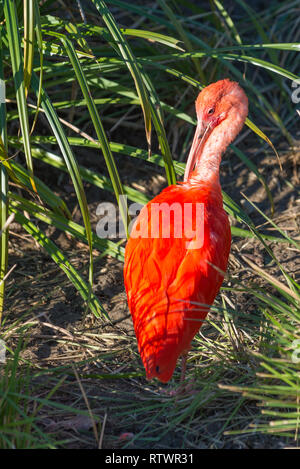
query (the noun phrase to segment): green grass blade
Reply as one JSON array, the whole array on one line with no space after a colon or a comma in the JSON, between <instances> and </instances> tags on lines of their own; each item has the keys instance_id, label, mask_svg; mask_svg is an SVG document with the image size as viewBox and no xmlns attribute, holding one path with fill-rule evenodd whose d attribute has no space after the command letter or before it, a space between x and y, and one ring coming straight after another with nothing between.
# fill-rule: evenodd
<instances>
[{"instance_id":1,"label":"green grass blade","mask_svg":"<svg viewBox=\"0 0 300 469\"><path fill-rule=\"evenodd\" d=\"M9 227L5 228L5 223L7 222L8 214L8 198L7 194L8 186L8 182L7 173L5 167L1 164L0 173L1 201L0 210L0 229L2 233L0 243L1 243L0 262L0 326L1 326L3 310L4 306L5 284L5 276L7 271L8 253L8 228ZM0 131L1 129L1 122L0 124Z\"/></svg>"},{"instance_id":2,"label":"green grass blade","mask_svg":"<svg viewBox=\"0 0 300 469\"><path fill-rule=\"evenodd\" d=\"M241 44L242 44L242 41L240 36L236 28L232 19L225 8L223 4L218 0L213 0L213 1L215 5L218 9L224 20L236 43Z\"/></svg>"},{"instance_id":3,"label":"green grass blade","mask_svg":"<svg viewBox=\"0 0 300 469\"><path fill-rule=\"evenodd\" d=\"M167 55L158 55L151 58L151 61L160 62L166 60L171 61L176 58L181 60L192 57L201 58L208 56L217 59L221 59L231 61L242 61L271 71L292 81L297 80L299 77L293 73L286 69L277 65L257 57L240 54L230 53L226 53L227 49L234 50L245 50L248 48L255 48L253 49L271 47L282 48L278 43L277 46L265 44L256 46L251 45L249 46L245 45L222 49L209 49L205 51L201 51L178 53L174 53ZM140 63L148 62L150 58L139 58ZM300 46L296 44L292 46L294 51L299 51ZM291 45L284 44L284 49L292 49Z\"/></svg>"},{"instance_id":4,"label":"green grass blade","mask_svg":"<svg viewBox=\"0 0 300 469\"><path fill-rule=\"evenodd\" d=\"M185 46L187 51L192 52L193 50L193 46L184 29L181 23L177 18L170 7L165 0L158 0L158 2L162 8L172 24L173 24L182 40ZM200 80L204 85L206 82L205 76L200 63L199 59L195 58L192 58L194 65Z\"/></svg>"},{"instance_id":5,"label":"green grass blade","mask_svg":"<svg viewBox=\"0 0 300 469\"><path fill-rule=\"evenodd\" d=\"M271 209L272 217L274 213L274 203L272 195L270 190L267 184L265 179L259 171L256 165L237 147L233 144L231 144L232 149L233 149L236 154L256 176L261 183L265 190L267 194L269 201L270 201ZM274 147L275 152L277 153L275 149Z\"/></svg>"},{"instance_id":6,"label":"green grass blade","mask_svg":"<svg viewBox=\"0 0 300 469\"><path fill-rule=\"evenodd\" d=\"M67 27L71 38L75 38L81 48L90 54L93 55L92 51L88 47L86 41L82 40L84 36L91 36L92 34L103 35L107 40L109 32L107 28L102 27L89 23L81 24L77 24L74 29L74 25L65 21L60 18L58 19L50 15L45 15L43 18L43 28L49 29L51 22L51 26L64 26L67 30ZM152 31L132 28L120 28L121 33L126 36L136 37L144 39L152 43L159 43L178 50L185 51L179 44L183 42L171 36Z\"/></svg>"},{"instance_id":7,"label":"green grass blade","mask_svg":"<svg viewBox=\"0 0 300 469\"><path fill-rule=\"evenodd\" d=\"M251 130L255 132L258 136L264 140L270 145L274 152L276 156L279 163L280 168L282 169L281 163L279 157L279 156L273 144L270 139L266 136L264 132L260 129L248 118L247 118L245 123Z\"/></svg>"},{"instance_id":8,"label":"green grass blade","mask_svg":"<svg viewBox=\"0 0 300 469\"><path fill-rule=\"evenodd\" d=\"M37 188L37 191L42 200L52 208L56 213L61 214L71 219L71 214L65 202L48 187L45 183L35 176L34 177L34 181ZM17 179L18 183L20 183L26 188L31 189L30 178L28 173L25 168L16 162L12 162L12 167Z\"/></svg>"},{"instance_id":9,"label":"green grass blade","mask_svg":"<svg viewBox=\"0 0 300 469\"><path fill-rule=\"evenodd\" d=\"M75 239L79 240L88 245L86 234L84 227L63 216L52 211L34 202L29 201L14 193L11 193L12 206L13 206L20 211L25 210L31 215L48 224L55 227L63 232L71 235ZM109 255L124 263L124 247L106 238L99 238L96 234L92 233L93 239L93 244L94 248L102 252L102 255Z\"/></svg>"},{"instance_id":10,"label":"green grass blade","mask_svg":"<svg viewBox=\"0 0 300 469\"><path fill-rule=\"evenodd\" d=\"M34 53L34 38L35 16L35 0L25 0L24 3L24 78L25 96L27 97L29 91L31 79L33 63Z\"/></svg>"},{"instance_id":11,"label":"green grass blade","mask_svg":"<svg viewBox=\"0 0 300 469\"><path fill-rule=\"evenodd\" d=\"M55 43L52 41L43 41L43 54L51 56L56 55L60 56L65 57L65 51L63 47L59 44ZM78 57L93 59L94 59L94 55L92 55L89 53L79 50L76 49L76 54L77 52ZM47 30L42 30L45 35L52 36L59 38L63 35L62 34Z\"/></svg>"},{"instance_id":12,"label":"green grass blade","mask_svg":"<svg viewBox=\"0 0 300 469\"><path fill-rule=\"evenodd\" d=\"M264 217L268 222L269 223L284 237L299 250L300 250L300 243L296 241L289 236L288 236L286 232L279 227L273 220L266 215L263 211L259 209L259 207L250 200L243 194L243 195L248 202L256 209L258 213Z\"/></svg>"},{"instance_id":13,"label":"green grass blade","mask_svg":"<svg viewBox=\"0 0 300 469\"><path fill-rule=\"evenodd\" d=\"M39 82L39 87L37 99L37 104L34 118L30 134L32 134L35 127L39 112L40 108L43 78L43 43L41 27L41 21L40 17L39 6L37 0L34 0L34 6L35 24L35 28L36 36L39 52L40 61Z\"/></svg>"},{"instance_id":14,"label":"green grass blade","mask_svg":"<svg viewBox=\"0 0 300 469\"><path fill-rule=\"evenodd\" d=\"M124 193L119 175L109 145L105 132L96 107L91 95L89 88L73 45L66 37L62 37L61 40L69 57L75 72L84 97L96 132L106 163L114 190L120 209L124 225L126 228L127 233L128 231L129 216L126 209L121 202L123 199L119 197Z\"/></svg>"},{"instance_id":15,"label":"green grass blade","mask_svg":"<svg viewBox=\"0 0 300 469\"><path fill-rule=\"evenodd\" d=\"M128 28L120 28L120 30L125 36L129 36L138 37L145 39L151 42L155 42L166 45L169 47L184 51L184 49L178 45L182 43L182 41L168 35L164 35L153 31L144 30Z\"/></svg>"},{"instance_id":16,"label":"green grass blade","mask_svg":"<svg viewBox=\"0 0 300 469\"><path fill-rule=\"evenodd\" d=\"M33 177L33 169L29 133L29 126L25 93L25 87L23 69L23 65L21 55L21 38L20 40L18 21L15 0L4 0L4 12L6 23L8 41L13 72L14 81L21 129L24 145L24 150L26 158L26 162L30 173L32 188L36 193Z\"/></svg>"},{"instance_id":17,"label":"green grass blade","mask_svg":"<svg viewBox=\"0 0 300 469\"><path fill-rule=\"evenodd\" d=\"M0 326L1 326L4 303L5 286L5 282L4 278L7 272L8 250L8 228L2 232L0 243L1 243L0 260ZM0 136L6 151L7 149L7 137L5 96L6 94L3 69L2 41L0 35ZM7 172L5 166L1 163L0 170L0 186L1 190L0 213L0 230L2 231L7 220L8 216L8 199L7 195L8 187L8 181Z\"/></svg>"},{"instance_id":18,"label":"green grass blade","mask_svg":"<svg viewBox=\"0 0 300 469\"><path fill-rule=\"evenodd\" d=\"M223 198L224 208L228 214L232 216L240 222L243 223L252 228L254 225L252 221L243 209L227 194L223 191L222 192Z\"/></svg>"},{"instance_id":19,"label":"green grass blade","mask_svg":"<svg viewBox=\"0 0 300 469\"><path fill-rule=\"evenodd\" d=\"M144 117L146 135L149 149L151 146L151 111L146 89L142 78L140 68L137 63L129 45L122 34L115 21L111 13L103 0L92 0L106 25L113 39L116 43L121 55L123 58L134 80L137 92L140 99Z\"/></svg>"},{"instance_id":20,"label":"green grass blade","mask_svg":"<svg viewBox=\"0 0 300 469\"><path fill-rule=\"evenodd\" d=\"M274 73L287 78L292 81L297 80L299 77L293 73L283 68L265 60L256 57L243 55L218 53L217 54L213 53L210 55L213 57L219 57L229 61L233 60L240 61L253 65L264 68L265 70L269 70Z\"/></svg>"},{"instance_id":21,"label":"green grass blade","mask_svg":"<svg viewBox=\"0 0 300 469\"><path fill-rule=\"evenodd\" d=\"M171 154L162 121L155 105L159 100L155 99L154 88L150 80L146 75L142 68L138 63L126 39L121 32L106 5L102 0L93 0L94 3L102 17L113 38L117 43L118 49L134 80L136 88L141 104L143 110L146 133L148 144L149 155L150 155L151 133L151 117L152 117L163 155L164 156L166 175L169 184L176 184L176 177Z\"/></svg>"},{"instance_id":22,"label":"green grass blade","mask_svg":"<svg viewBox=\"0 0 300 469\"><path fill-rule=\"evenodd\" d=\"M84 37L83 37L79 28L76 24L69 22L65 24L66 31L69 33L69 36L76 39L77 43L81 49L93 57L93 53Z\"/></svg>"},{"instance_id":23,"label":"green grass blade","mask_svg":"<svg viewBox=\"0 0 300 469\"><path fill-rule=\"evenodd\" d=\"M144 82L149 92L149 97L151 105L151 114L154 126L156 131L159 144L161 152L162 153L167 180L169 184L176 184L176 175L173 161L164 126L163 124L162 107L159 99L151 81L148 75L144 73L143 76Z\"/></svg>"},{"instance_id":24,"label":"green grass blade","mask_svg":"<svg viewBox=\"0 0 300 469\"><path fill-rule=\"evenodd\" d=\"M155 164L163 168L164 166L164 160L162 155L153 152L150 158L148 156L148 152L142 149L116 142L109 142L110 150L113 152L122 154L141 159L148 162ZM98 142L79 137L68 137L68 140L71 146L81 146L89 148L99 148ZM33 143L48 144L55 145L56 141L54 137L50 136L36 136L31 138ZM185 164L180 162L174 161L174 167L177 175L183 175L185 168ZM16 140L14 137L10 137L10 141L12 145L16 145ZM36 149L34 149L34 156L39 157L37 154ZM39 150L39 151L42 156L42 150ZM127 189L124 189L125 194Z\"/></svg>"},{"instance_id":25,"label":"green grass blade","mask_svg":"<svg viewBox=\"0 0 300 469\"><path fill-rule=\"evenodd\" d=\"M77 162L69 144L66 136L61 124L49 98L44 89L43 88L41 95L41 105L46 115L61 151L73 183L84 222L89 243L90 251L90 261L89 278L90 284L92 287L93 279L93 267L92 246L91 227L88 206L85 193L79 171ZM32 86L37 94L39 91L39 81L35 74L32 75Z\"/></svg>"},{"instance_id":26,"label":"green grass blade","mask_svg":"<svg viewBox=\"0 0 300 469\"><path fill-rule=\"evenodd\" d=\"M246 12L248 16L251 20L260 36L263 42L267 43L269 39L266 33L265 32L261 21L259 21L255 12L247 3L242 0L236 0L236 1ZM275 53L271 50L270 49L269 54L270 58L272 62L278 64L278 61L276 53Z\"/></svg>"},{"instance_id":27,"label":"green grass blade","mask_svg":"<svg viewBox=\"0 0 300 469\"><path fill-rule=\"evenodd\" d=\"M82 179L102 189L107 190L114 193L114 188L111 180L107 177L89 169L79 165L80 176L81 174ZM66 172L68 172L67 168L62 159L57 155L46 151L42 149L32 147L32 153L34 157L50 165ZM142 204L146 204L150 199L144 194L139 192L139 191L128 186L123 186L123 194L121 195L126 195L129 199L135 202ZM96 143L96 149L98 146Z\"/></svg>"},{"instance_id":28,"label":"green grass blade","mask_svg":"<svg viewBox=\"0 0 300 469\"><path fill-rule=\"evenodd\" d=\"M69 261L63 252L59 249L57 245L45 235L43 231L26 218L23 214L13 207L10 210L16 214L15 218L22 226L46 251L54 261L63 271L71 281L91 310L98 318L102 315L108 318L107 312L97 298L91 291L90 285L86 283L79 273L76 270Z\"/></svg>"}]
</instances>

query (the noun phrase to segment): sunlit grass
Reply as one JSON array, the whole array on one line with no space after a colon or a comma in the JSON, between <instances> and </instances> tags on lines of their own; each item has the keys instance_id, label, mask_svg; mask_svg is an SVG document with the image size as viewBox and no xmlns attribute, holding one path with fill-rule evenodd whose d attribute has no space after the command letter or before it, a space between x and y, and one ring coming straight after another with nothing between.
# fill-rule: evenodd
<instances>
[{"instance_id":1,"label":"sunlit grass","mask_svg":"<svg viewBox=\"0 0 300 469\"><path fill-rule=\"evenodd\" d=\"M276 150L280 156L279 142L289 148L294 142L296 112L290 98L291 83L300 75L298 60L300 36L295 19L297 2L289 1L274 4L257 13L254 6L238 0L232 5L227 2L168 2L161 0L146 5L116 0L85 2L86 12L80 13L77 2L48 2L2 0L0 11L0 95L7 98L0 102L1 209L0 228L4 227L10 214L47 254L63 277L62 288L72 285L80 294L83 304L96 316L90 321L106 320L107 314L101 300L94 291L95 259L105 255L123 261L125 241L100 239L92 229L86 187L90 184L113 195L117 204L122 193L132 202L145 203L152 197L147 188L143 191L127 182L123 166L125 160L162 170L169 184L181 179L196 120L192 110L196 95L203 86L224 77L239 81L249 97L248 139L263 152L273 152L274 165L278 164ZM299 239L293 239L272 220L274 194L248 146L243 145L244 135L232 148L234 155L262 186L270 208L266 214L253 205L254 212L262 216L272 232L257 227L239 202L224 192L224 207L231 217L234 240L247 239L258 241L277 267L278 278L248 261L244 263L258 283L245 284L232 279L230 287L225 283L211 314L193 344L188 363L188 379L194 378L196 392L176 400L162 393L157 383L146 383L134 340L116 331L103 336L106 350L90 332L74 330L73 346L83 357L78 361L79 379L86 379L87 398L96 404L100 425L98 435L102 443L101 423L106 422L105 410L115 399L111 410L115 430L108 435L108 445L118 444L118 434L135 427L134 437L124 446L172 445L167 436L172 432L175 442L183 447L221 447L227 441L233 444L235 436L261 432L279 435L285 441L299 442L300 397L298 346L300 323L298 280L289 275L271 250L273 244L292 247L299 257ZM1 235L0 306L1 335L16 347L0 370L0 447L60 447L59 438L48 436L38 411L43 404L54 410L54 420L71 411L69 406L53 404L53 396L76 379L71 366L60 357L58 367L38 368L21 360L24 349L16 341L24 332L9 333L16 319L8 317L13 289L6 292L6 284L15 275L9 271L8 226ZM85 268L78 268L73 256L52 239L45 227L52 227L87 246ZM73 220L73 208L65 194L58 193L47 176L53 170L69 175L81 219ZM252 314L234 306L233 298L240 292L251 298ZM47 378L45 401L39 400L37 389L30 380L40 374ZM104 392L96 398L88 392L91 382L99 385ZM83 157L89 150L98 169L90 168ZM130 222L126 210L120 205L124 226ZM126 141L126 132L136 135L134 146ZM69 339L62 337L68 353L72 354ZM105 364L105 372L97 370L97 359ZM176 386L180 374L177 370L170 386ZM109 126L116 126L121 132L109 134ZM177 160L171 155L175 136ZM118 391L111 383L121 383ZM34 172L39 165L46 170Z\"/></svg>"}]
</instances>

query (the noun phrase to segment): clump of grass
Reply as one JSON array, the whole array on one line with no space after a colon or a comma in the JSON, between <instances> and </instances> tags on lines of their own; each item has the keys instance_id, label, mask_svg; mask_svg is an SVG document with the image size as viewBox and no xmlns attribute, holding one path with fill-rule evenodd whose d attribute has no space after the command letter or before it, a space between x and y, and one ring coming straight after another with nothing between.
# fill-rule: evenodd
<instances>
[{"instance_id":1,"label":"clump of grass","mask_svg":"<svg viewBox=\"0 0 300 469\"><path fill-rule=\"evenodd\" d=\"M251 425L245 432L260 432L289 437L297 443L299 439L300 409L300 345L300 309L299 286L293 279L287 276L288 284L283 283L274 277L267 274L262 270L252 265L255 271L263 278L267 279L269 283L267 291L259 287L249 289L256 301L257 307L264 315L268 324L268 339L264 338L264 351L254 350L252 353L259 364L255 382L250 386L225 386L225 390L240 391L245 398L257 401L262 413L262 417L259 424Z\"/></svg>"},{"instance_id":2,"label":"clump of grass","mask_svg":"<svg viewBox=\"0 0 300 469\"><path fill-rule=\"evenodd\" d=\"M21 339L17 345L11 358L7 358L6 363L0 364L0 449L19 449L42 448L54 448L58 445L51 437L42 431L37 423L37 413L43 405L34 405L32 396L30 368L27 366L21 367L19 362L22 362L20 355L22 344Z\"/></svg>"}]
</instances>

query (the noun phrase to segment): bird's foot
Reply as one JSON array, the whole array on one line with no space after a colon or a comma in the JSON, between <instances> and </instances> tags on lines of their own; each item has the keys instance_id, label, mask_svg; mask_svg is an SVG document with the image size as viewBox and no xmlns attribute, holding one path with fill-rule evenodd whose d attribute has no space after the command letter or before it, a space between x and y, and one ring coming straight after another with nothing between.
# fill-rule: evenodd
<instances>
[{"instance_id":1,"label":"bird's foot","mask_svg":"<svg viewBox=\"0 0 300 469\"><path fill-rule=\"evenodd\" d=\"M193 379L192 381L188 382L181 382L178 388L170 390L169 389L161 391L164 392L162 393L170 397L175 397L176 399L180 397L182 397L196 393L195 392L195 387L194 389L195 380Z\"/></svg>"}]
</instances>

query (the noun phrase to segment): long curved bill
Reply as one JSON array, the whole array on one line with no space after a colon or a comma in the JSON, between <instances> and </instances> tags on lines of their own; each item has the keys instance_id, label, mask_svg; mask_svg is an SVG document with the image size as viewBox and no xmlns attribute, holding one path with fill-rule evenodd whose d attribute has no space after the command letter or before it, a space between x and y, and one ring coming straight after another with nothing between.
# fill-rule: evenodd
<instances>
[{"instance_id":1,"label":"long curved bill","mask_svg":"<svg viewBox=\"0 0 300 469\"><path fill-rule=\"evenodd\" d=\"M194 170L195 165L201 154L205 143L213 128L210 124L204 128L203 121L199 119L192 144L187 161L184 177L184 181L188 180L192 171Z\"/></svg>"}]
</instances>

